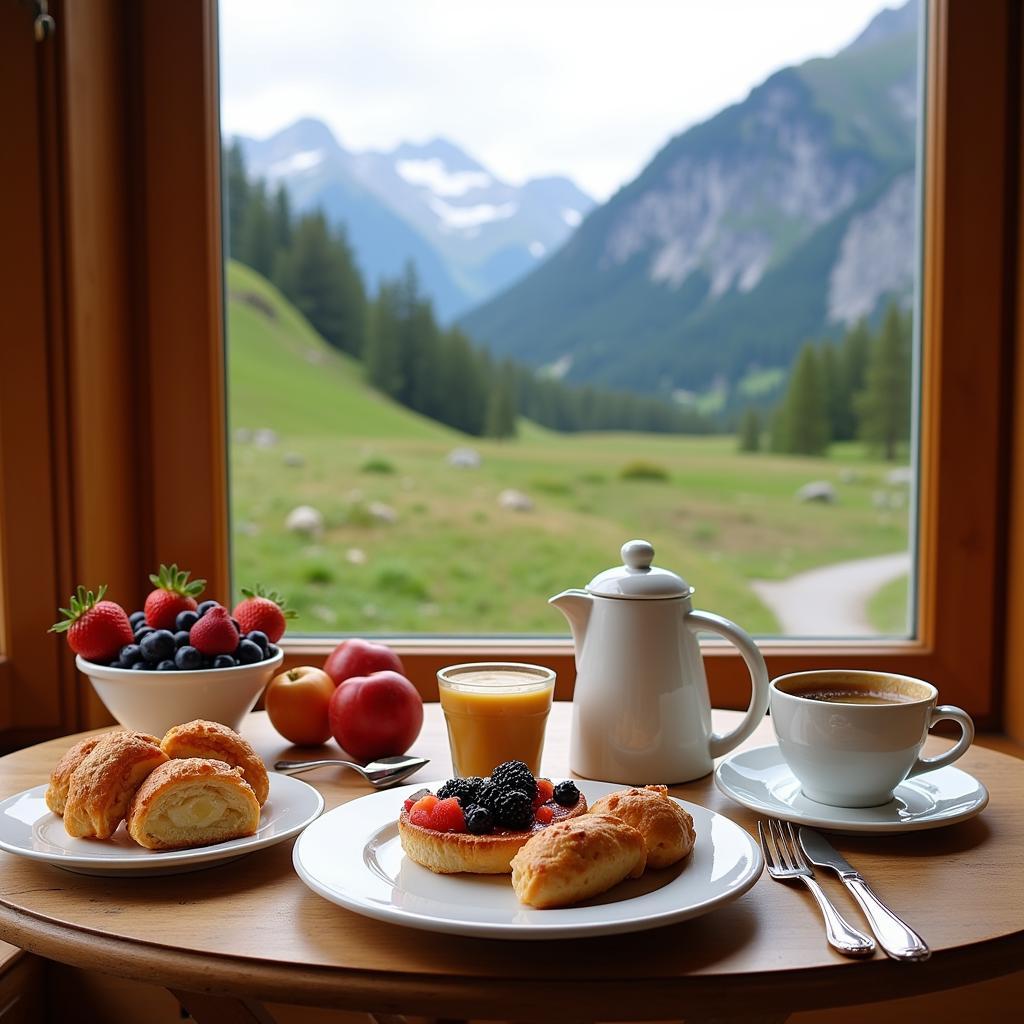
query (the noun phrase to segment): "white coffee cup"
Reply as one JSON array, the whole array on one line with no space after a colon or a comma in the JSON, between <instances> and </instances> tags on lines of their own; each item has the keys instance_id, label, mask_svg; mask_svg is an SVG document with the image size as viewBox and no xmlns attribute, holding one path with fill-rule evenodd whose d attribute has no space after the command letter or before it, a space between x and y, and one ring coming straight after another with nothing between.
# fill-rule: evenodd
<instances>
[{"instance_id":1,"label":"white coffee cup","mask_svg":"<svg viewBox=\"0 0 1024 1024\"><path fill-rule=\"evenodd\" d=\"M937 705L938 691L929 682L888 672L841 670L818 670L784 675L773 680L770 687L770 712L781 755L800 783L804 795L818 802L839 807L864 807L884 804L892 799L895 788L906 778L951 764L964 754L974 738L974 725L968 714L955 706ZM931 728L943 719L958 722L963 733L952 748L933 758L920 758L920 752Z\"/></svg>"}]
</instances>

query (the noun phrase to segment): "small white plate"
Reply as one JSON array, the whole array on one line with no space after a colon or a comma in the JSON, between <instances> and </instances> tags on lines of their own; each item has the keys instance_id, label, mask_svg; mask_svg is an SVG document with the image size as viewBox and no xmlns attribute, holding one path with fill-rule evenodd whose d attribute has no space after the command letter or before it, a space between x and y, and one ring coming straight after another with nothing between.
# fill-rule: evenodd
<instances>
[{"instance_id":1,"label":"small white plate","mask_svg":"<svg viewBox=\"0 0 1024 1024\"><path fill-rule=\"evenodd\" d=\"M834 807L811 800L802 793L799 783L784 761L776 744L736 753L720 763L715 772L715 783L724 794L747 808L797 823L834 831L869 833L896 833L948 826L968 819L980 813L988 803L989 795L986 787L972 776L952 766L930 771L906 780L896 788L893 799L885 805L863 808Z\"/></svg>"},{"instance_id":2,"label":"small white plate","mask_svg":"<svg viewBox=\"0 0 1024 1024\"><path fill-rule=\"evenodd\" d=\"M0 850L47 863L76 873L92 875L139 876L183 873L210 867L276 844L294 836L322 813L324 802L318 791L300 780L272 772L268 799L262 810L259 830L252 836L189 850L150 851L136 844L127 833L123 823L110 840L81 839L70 837L66 832L61 818L49 811L44 801L45 784L14 795L0 802Z\"/></svg>"},{"instance_id":3,"label":"small white plate","mask_svg":"<svg viewBox=\"0 0 1024 1024\"><path fill-rule=\"evenodd\" d=\"M365 916L428 931L509 939L540 939L609 934L643 930L701 915L739 897L755 883L764 865L756 843L745 830L727 818L695 804L678 801L693 817L697 836L694 852L680 864L621 883L608 892L577 906L561 909L537 910L518 903L508 875L436 875L403 855L396 823L405 798L424 786L420 783L370 795L349 802L323 816L302 834L293 849L293 862L300 877L315 892L334 903ZM625 787L605 783L576 780L589 802Z\"/></svg>"}]
</instances>

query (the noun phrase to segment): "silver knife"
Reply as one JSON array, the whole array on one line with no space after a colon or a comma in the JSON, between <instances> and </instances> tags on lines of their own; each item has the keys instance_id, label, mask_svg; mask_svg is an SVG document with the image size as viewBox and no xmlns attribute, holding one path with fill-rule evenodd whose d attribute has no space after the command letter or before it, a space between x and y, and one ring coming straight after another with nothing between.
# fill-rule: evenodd
<instances>
[{"instance_id":1,"label":"silver knife","mask_svg":"<svg viewBox=\"0 0 1024 1024\"><path fill-rule=\"evenodd\" d=\"M799 840L806 857L816 866L831 869L836 872L847 889L851 892L863 911L881 946L890 957L902 961L923 961L930 957L931 951L919 935L886 906L872 890L860 873L849 864L821 834L809 828L801 826L799 830Z\"/></svg>"}]
</instances>

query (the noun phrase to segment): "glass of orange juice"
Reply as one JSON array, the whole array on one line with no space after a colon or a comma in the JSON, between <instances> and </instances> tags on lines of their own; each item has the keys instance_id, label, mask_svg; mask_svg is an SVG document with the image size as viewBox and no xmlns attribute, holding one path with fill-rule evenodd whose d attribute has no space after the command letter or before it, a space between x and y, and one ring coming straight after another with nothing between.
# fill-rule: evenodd
<instances>
[{"instance_id":1,"label":"glass of orange juice","mask_svg":"<svg viewBox=\"0 0 1024 1024\"><path fill-rule=\"evenodd\" d=\"M487 776L496 765L509 760L523 760L535 775L539 772L546 724L553 696L556 673L547 668L531 664L491 662L463 664L447 667L438 672L440 699L446 720L454 769L457 776Z\"/></svg>"}]
</instances>

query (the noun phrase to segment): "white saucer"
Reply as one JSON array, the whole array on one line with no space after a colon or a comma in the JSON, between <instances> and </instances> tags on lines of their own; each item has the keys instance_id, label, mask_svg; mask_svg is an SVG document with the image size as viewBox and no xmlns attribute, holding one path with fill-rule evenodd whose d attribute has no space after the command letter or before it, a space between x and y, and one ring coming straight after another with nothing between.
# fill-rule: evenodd
<instances>
[{"instance_id":1,"label":"white saucer","mask_svg":"<svg viewBox=\"0 0 1024 1024\"><path fill-rule=\"evenodd\" d=\"M299 877L315 892L330 901L362 915L418 929L462 935L515 939L546 939L634 932L702 915L739 897L753 885L764 867L759 848L747 831L726 817L692 803L677 801L693 816L697 839L693 852L679 864L622 882L601 896L569 908L538 910L518 903L508 875L436 875L405 857L396 824L404 799L425 785L421 783L369 795L349 802L325 814L299 837L293 851L293 862ZM589 801L623 788L605 783L575 780Z\"/></svg>"},{"instance_id":2,"label":"white saucer","mask_svg":"<svg viewBox=\"0 0 1024 1024\"><path fill-rule=\"evenodd\" d=\"M909 779L896 788L893 800L881 806L862 808L834 807L811 800L802 793L800 786L783 759L776 744L736 753L720 763L715 772L715 783L724 794L747 808L797 823L834 831L869 833L895 833L928 829L950 825L966 820L980 813L988 803L989 795L985 786L969 774L951 766L924 773Z\"/></svg>"},{"instance_id":3,"label":"white saucer","mask_svg":"<svg viewBox=\"0 0 1024 1024\"><path fill-rule=\"evenodd\" d=\"M213 866L276 844L294 836L321 814L325 802L318 791L301 780L271 772L269 796L262 809L259 829L254 835L209 846L185 850L151 851L136 844L128 835L123 823L109 841L72 838L66 832L61 818L48 810L44 798L47 785L40 785L0 801L0 849L12 854L47 863L79 874L125 876L141 876L183 873Z\"/></svg>"}]
</instances>

